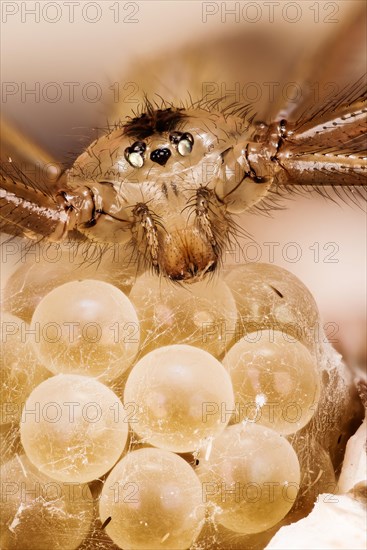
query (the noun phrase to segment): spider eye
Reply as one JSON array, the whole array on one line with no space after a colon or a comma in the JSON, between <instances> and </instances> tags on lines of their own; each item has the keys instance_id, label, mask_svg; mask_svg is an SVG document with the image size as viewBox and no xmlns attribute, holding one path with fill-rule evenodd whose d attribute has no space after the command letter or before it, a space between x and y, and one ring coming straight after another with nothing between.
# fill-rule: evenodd
<instances>
[{"instance_id":1,"label":"spider eye","mask_svg":"<svg viewBox=\"0 0 367 550\"><path fill-rule=\"evenodd\" d=\"M130 146L125 149L125 158L129 163L132 167L138 168L142 167L144 163L144 155L146 148L146 143L139 141L137 141Z\"/></svg>"},{"instance_id":2,"label":"spider eye","mask_svg":"<svg viewBox=\"0 0 367 550\"><path fill-rule=\"evenodd\" d=\"M179 142L183 134L180 132L172 132L169 137L170 137L170 141L175 145L177 145Z\"/></svg>"},{"instance_id":3,"label":"spider eye","mask_svg":"<svg viewBox=\"0 0 367 550\"><path fill-rule=\"evenodd\" d=\"M178 151L181 156L186 156L190 154L192 150L193 146L194 140L193 136L189 133L175 132L170 133L170 139L171 143L175 145Z\"/></svg>"},{"instance_id":4,"label":"spider eye","mask_svg":"<svg viewBox=\"0 0 367 550\"><path fill-rule=\"evenodd\" d=\"M179 142L177 149L180 155L185 156L189 155L191 153L192 149L192 144L187 140L183 140Z\"/></svg>"},{"instance_id":5,"label":"spider eye","mask_svg":"<svg viewBox=\"0 0 367 550\"><path fill-rule=\"evenodd\" d=\"M131 152L126 154L126 158L130 165L136 168L138 168L142 167L144 163L144 159L142 155L139 153L135 152Z\"/></svg>"}]
</instances>

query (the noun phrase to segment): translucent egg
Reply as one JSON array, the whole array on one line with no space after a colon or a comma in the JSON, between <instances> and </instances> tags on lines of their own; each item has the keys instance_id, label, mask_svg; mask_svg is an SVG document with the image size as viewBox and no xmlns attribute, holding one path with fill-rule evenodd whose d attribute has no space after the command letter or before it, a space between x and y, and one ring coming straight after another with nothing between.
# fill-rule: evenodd
<instances>
[{"instance_id":1,"label":"translucent egg","mask_svg":"<svg viewBox=\"0 0 367 550\"><path fill-rule=\"evenodd\" d=\"M41 382L50 376L50 372L40 363L32 347L32 337L29 331L29 326L22 320L8 313L1 312L1 347L0 370L0 396L1 408L0 425L18 422L21 415L22 408L26 399L33 389Z\"/></svg>"},{"instance_id":2,"label":"translucent egg","mask_svg":"<svg viewBox=\"0 0 367 550\"><path fill-rule=\"evenodd\" d=\"M1 548L5 550L75 550L87 535L93 515L93 500L88 485L58 483L38 471L30 462L25 455L18 455L1 467L1 505L0 518L1 528L0 532Z\"/></svg>"},{"instance_id":3,"label":"translucent egg","mask_svg":"<svg viewBox=\"0 0 367 550\"><path fill-rule=\"evenodd\" d=\"M225 282L230 288L235 299L239 315L239 327L237 340L248 333L263 329L270 329L284 332L290 341L300 340L312 351L319 340L319 315L316 303L312 295L305 285L295 276L287 270L272 264L256 263L249 263L244 265L234 267L225 278Z\"/></svg>"},{"instance_id":4,"label":"translucent egg","mask_svg":"<svg viewBox=\"0 0 367 550\"><path fill-rule=\"evenodd\" d=\"M174 344L187 344L199 347L218 357L224 350L228 348L235 335L237 319L237 312L235 302L229 289L225 283L219 279L194 283L180 286L165 279L159 278L155 275L146 274L138 278L130 293L130 298L136 309L141 324L142 336L142 348L145 353L162 346Z\"/></svg>"},{"instance_id":5,"label":"translucent egg","mask_svg":"<svg viewBox=\"0 0 367 550\"><path fill-rule=\"evenodd\" d=\"M320 392L320 378L317 363L305 346L299 342L288 342L283 332L268 330L262 330L245 336L231 348L223 360L223 364L230 374L235 394L236 408L235 422L247 420L267 426L283 434L294 433L308 423L316 411Z\"/></svg>"},{"instance_id":6,"label":"translucent egg","mask_svg":"<svg viewBox=\"0 0 367 550\"><path fill-rule=\"evenodd\" d=\"M233 391L230 377L219 361L203 350L188 345L174 345L160 348L144 356L134 367L129 375L124 392L124 401L126 405L133 403L136 408L134 416L130 421L131 427L145 442L164 449L179 452L191 452L199 446L201 439L214 436L224 429L228 422L234 409Z\"/></svg>"},{"instance_id":7,"label":"translucent egg","mask_svg":"<svg viewBox=\"0 0 367 550\"><path fill-rule=\"evenodd\" d=\"M121 402L113 391L95 379L76 375L57 375L42 383L31 393L22 412L21 427L21 442L30 461L43 473L57 480L75 482L88 482L106 473L120 457L126 443L128 431L127 414Z\"/></svg>"},{"instance_id":8,"label":"translucent egg","mask_svg":"<svg viewBox=\"0 0 367 550\"><path fill-rule=\"evenodd\" d=\"M74 373L97 377L106 382L115 378L130 367L139 347L140 333L138 318L130 300L118 289L109 283L93 280L84 280L66 283L54 289L41 300L33 315L31 326L37 331L38 337L35 343L35 348L40 358L47 368L54 373Z\"/></svg>"},{"instance_id":9,"label":"translucent egg","mask_svg":"<svg viewBox=\"0 0 367 550\"><path fill-rule=\"evenodd\" d=\"M214 504L215 517L220 524L233 531L246 534L261 532L278 523L290 510L297 495L300 479L300 469L297 455L288 441L278 433L265 427L249 423L244 423L230 426L202 450L197 471L202 482L203 499L206 504Z\"/></svg>"},{"instance_id":10,"label":"translucent egg","mask_svg":"<svg viewBox=\"0 0 367 550\"><path fill-rule=\"evenodd\" d=\"M21 260L21 264L10 277L5 286L3 294L3 308L29 322L37 305L53 289L67 282L89 279L101 280L116 286L125 293L129 292L136 277L136 267L124 260L119 247L98 254L98 250L81 252L71 246L70 251L61 251L61 245L55 243L36 248L36 254L31 253Z\"/></svg>"},{"instance_id":11,"label":"translucent egg","mask_svg":"<svg viewBox=\"0 0 367 550\"><path fill-rule=\"evenodd\" d=\"M104 530L120 548L127 548L151 550L165 549L172 550L185 550L191 546L199 534L203 524L205 507L202 502L201 484L196 474L186 461L173 453L158 449L144 448L127 454L115 467L107 478L101 495L99 507L101 522L110 521Z\"/></svg>"}]
</instances>

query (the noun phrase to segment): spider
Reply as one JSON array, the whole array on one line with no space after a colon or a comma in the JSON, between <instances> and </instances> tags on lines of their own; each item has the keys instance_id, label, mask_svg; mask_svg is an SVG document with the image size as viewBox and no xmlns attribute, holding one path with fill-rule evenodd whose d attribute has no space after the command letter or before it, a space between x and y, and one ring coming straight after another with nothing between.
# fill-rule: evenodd
<instances>
[{"instance_id":1,"label":"spider","mask_svg":"<svg viewBox=\"0 0 367 550\"><path fill-rule=\"evenodd\" d=\"M224 249L232 235L236 235L236 223L233 216L255 205L279 188L288 189L294 184L316 186L328 185L341 186L352 193L359 192L366 184L366 161L364 157L366 112L364 100L365 82L363 77L340 97L334 98L327 110L317 108L313 118L309 113L292 123L282 118L269 125L246 117L246 109L230 106L216 112L214 102L200 102L187 108L157 108L147 99L140 115L114 127L111 131L91 144L59 182L56 190L46 190L23 176L11 162L2 165L1 218L12 233L38 239L43 237L53 241L61 241L76 231L93 242L128 243L157 273L174 280L193 281L216 269Z\"/></svg>"},{"instance_id":2,"label":"spider","mask_svg":"<svg viewBox=\"0 0 367 550\"><path fill-rule=\"evenodd\" d=\"M366 178L365 136L366 122L366 80L364 76L315 105L309 99L283 106L265 120L259 120L250 105L224 102L222 98L203 98L178 104L162 99L158 101L146 98L138 112L108 128L105 134L88 146L69 169L62 173L55 186L50 187L30 178L10 158L1 164L1 228L7 233L26 237L34 241L62 242L71 238L97 244L121 244L131 249L138 263L171 280L189 282L196 281L217 270L230 243L244 232L237 221L238 214L254 208L265 208L281 196L313 190L326 196L331 185L337 195L358 202L365 200ZM333 58L338 58L340 53L338 48Z\"/></svg>"},{"instance_id":3,"label":"spider","mask_svg":"<svg viewBox=\"0 0 367 550\"><path fill-rule=\"evenodd\" d=\"M365 199L366 181L366 129L365 77L361 77L327 98L314 104L309 100L280 106L274 114L258 117L254 108L238 102L228 103L221 96L181 102L146 97L139 110L120 122L108 127L104 135L91 143L59 178L56 185L50 187L24 173L13 157L5 158L1 166L0 181L1 186L0 226L7 234L24 237L31 242L63 242L71 240L99 245L121 245L131 251L138 264L174 282L189 283L208 278L219 270L226 250L243 232L238 216L256 208L266 210L288 195L315 192L327 197L331 187L335 198L360 203ZM335 48L334 61L339 58L340 49Z\"/></svg>"}]
</instances>

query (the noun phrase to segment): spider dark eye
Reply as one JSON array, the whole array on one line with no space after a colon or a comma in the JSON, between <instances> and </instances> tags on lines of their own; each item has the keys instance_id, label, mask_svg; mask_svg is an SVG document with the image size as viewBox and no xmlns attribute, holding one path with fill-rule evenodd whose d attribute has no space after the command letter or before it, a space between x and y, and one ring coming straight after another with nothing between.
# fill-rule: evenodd
<instances>
[{"instance_id":1,"label":"spider dark eye","mask_svg":"<svg viewBox=\"0 0 367 550\"><path fill-rule=\"evenodd\" d=\"M179 142L182 136L182 133L180 132L172 132L169 137L170 137L170 141L175 145L177 145Z\"/></svg>"},{"instance_id":2,"label":"spider dark eye","mask_svg":"<svg viewBox=\"0 0 367 550\"><path fill-rule=\"evenodd\" d=\"M125 149L125 158L129 163L132 167L138 168L142 167L144 163L144 155L146 148L146 143L138 141L131 146Z\"/></svg>"},{"instance_id":3,"label":"spider dark eye","mask_svg":"<svg viewBox=\"0 0 367 550\"><path fill-rule=\"evenodd\" d=\"M164 167L171 155L171 151L167 148L161 148L153 151L150 155L150 159L154 162Z\"/></svg>"},{"instance_id":4,"label":"spider dark eye","mask_svg":"<svg viewBox=\"0 0 367 550\"><path fill-rule=\"evenodd\" d=\"M174 132L170 134L170 141L176 146L177 150L181 156L186 156L190 154L192 150L194 142L193 136L189 133Z\"/></svg>"}]
</instances>

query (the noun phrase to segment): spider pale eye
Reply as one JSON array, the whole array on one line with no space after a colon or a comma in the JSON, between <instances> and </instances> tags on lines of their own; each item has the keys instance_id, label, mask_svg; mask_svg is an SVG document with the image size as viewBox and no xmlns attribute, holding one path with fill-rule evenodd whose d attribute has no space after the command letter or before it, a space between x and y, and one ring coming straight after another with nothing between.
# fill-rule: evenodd
<instances>
[{"instance_id":1,"label":"spider pale eye","mask_svg":"<svg viewBox=\"0 0 367 550\"><path fill-rule=\"evenodd\" d=\"M190 154L192 150L193 146L194 140L193 136L189 133L176 132L171 133L169 137L171 142L177 149L178 153L182 156L186 156Z\"/></svg>"},{"instance_id":2,"label":"spider pale eye","mask_svg":"<svg viewBox=\"0 0 367 550\"><path fill-rule=\"evenodd\" d=\"M185 156L189 155L191 153L193 146L194 141L193 136L189 133L183 133L181 137L177 146L177 149L180 155Z\"/></svg>"},{"instance_id":3,"label":"spider pale eye","mask_svg":"<svg viewBox=\"0 0 367 550\"><path fill-rule=\"evenodd\" d=\"M191 153L192 149L192 144L187 140L183 140L181 141L180 141L177 147L177 149L180 155L185 156L189 155Z\"/></svg>"},{"instance_id":4,"label":"spider pale eye","mask_svg":"<svg viewBox=\"0 0 367 550\"><path fill-rule=\"evenodd\" d=\"M141 153L136 152L132 152L127 155L127 159L130 165L136 168L138 168L142 167L144 163L144 159Z\"/></svg>"},{"instance_id":5,"label":"spider pale eye","mask_svg":"<svg viewBox=\"0 0 367 550\"><path fill-rule=\"evenodd\" d=\"M125 149L125 158L129 163L132 167L138 168L142 167L144 163L144 153L146 149L146 143L138 141L131 146Z\"/></svg>"}]
</instances>

